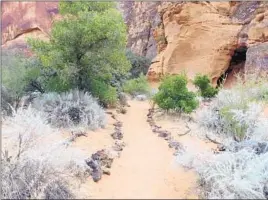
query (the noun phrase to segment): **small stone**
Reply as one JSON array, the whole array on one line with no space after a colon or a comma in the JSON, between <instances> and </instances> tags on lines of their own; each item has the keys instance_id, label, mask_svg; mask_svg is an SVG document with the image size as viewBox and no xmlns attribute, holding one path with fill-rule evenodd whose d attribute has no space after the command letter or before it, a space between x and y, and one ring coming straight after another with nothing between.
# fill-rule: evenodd
<instances>
[{"instance_id":1,"label":"small stone","mask_svg":"<svg viewBox=\"0 0 268 200\"><path fill-rule=\"evenodd\" d=\"M105 168L103 170L102 168L103 174L110 175L111 174L110 170L109 170Z\"/></svg>"},{"instance_id":2,"label":"small stone","mask_svg":"<svg viewBox=\"0 0 268 200\"><path fill-rule=\"evenodd\" d=\"M95 169L97 170L93 170L93 172L91 174L92 177L94 182L98 182L102 177L102 170L100 169Z\"/></svg>"},{"instance_id":3,"label":"small stone","mask_svg":"<svg viewBox=\"0 0 268 200\"><path fill-rule=\"evenodd\" d=\"M117 131L112 134L111 135L113 139L117 139L121 140L123 137L123 133L121 131L117 130L115 130Z\"/></svg>"},{"instance_id":4,"label":"small stone","mask_svg":"<svg viewBox=\"0 0 268 200\"><path fill-rule=\"evenodd\" d=\"M159 137L163 137L163 138L167 137L171 135L169 132L164 130L165 131L160 131L162 130L158 131L159 134L158 135Z\"/></svg>"},{"instance_id":5,"label":"small stone","mask_svg":"<svg viewBox=\"0 0 268 200\"><path fill-rule=\"evenodd\" d=\"M98 163L99 162L97 162L93 160L88 160L87 158L86 163L90 168L94 170L94 169L98 169L100 167Z\"/></svg>"},{"instance_id":6,"label":"small stone","mask_svg":"<svg viewBox=\"0 0 268 200\"><path fill-rule=\"evenodd\" d=\"M112 150L118 151L122 151L123 149L123 147L118 145L114 145L112 148L114 149Z\"/></svg>"},{"instance_id":7,"label":"small stone","mask_svg":"<svg viewBox=\"0 0 268 200\"><path fill-rule=\"evenodd\" d=\"M170 143L169 141L169 148L175 148L177 150L181 148L181 144L179 142L175 141L171 141Z\"/></svg>"},{"instance_id":8,"label":"small stone","mask_svg":"<svg viewBox=\"0 0 268 200\"><path fill-rule=\"evenodd\" d=\"M122 127L122 122L117 121L117 122L113 124L114 126L118 127Z\"/></svg>"},{"instance_id":9,"label":"small stone","mask_svg":"<svg viewBox=\"0 0 268 200\"><path fill-rule=\"evenodd\" d=\"M148 98L147 97L146 95L137 95L135 98L136 100L140 101L144 101Z\"/></svg>"}]
</instances>

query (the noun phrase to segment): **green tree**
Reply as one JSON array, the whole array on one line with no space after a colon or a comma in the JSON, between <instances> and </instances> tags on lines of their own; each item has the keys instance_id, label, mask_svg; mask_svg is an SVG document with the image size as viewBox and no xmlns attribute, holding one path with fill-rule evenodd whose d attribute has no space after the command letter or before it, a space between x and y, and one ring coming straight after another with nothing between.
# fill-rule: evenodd
<instances>
[{"instance_id":1,"label":"green tree","mask_svg":"<svg viewBox=\"0 0 268 200\"><path fill-rule=\"evenodd\" d=\"M198 104L198 102L195 97L196 97L194 93L187 90L187 79L186 75L182 74L181 75L171 76L166 77L163 81L159 87L159 91L158 92L153 98L154 102L161 108L168 111L169 110L175 110L181 112L190 113L195 109L197 108Z\"/></svg>"},{"instance_id":2,"label":"green tree","mask_svg":"<svg viewBox=\"0 0 268 200\"><path fill-rule=\"evenodd\" d=\"M52 90L60 92L73 88L78 88L81 90L86 90L91 91L94 86L93 80L97 80L109 85L115 74L120 75L125 75L131 66L125 55L125 48L127 36L126 29L122 16L117 10L114 2L75 2L69 1L67 2L60 2L59 8L62 19L54 23L50 36L50 41L45 41L34 39L29 39L30 46L41 61L46 71L50 71L53 76L48 76L47 82L48 90ZM54 84L59 85L59 88Z\"/></svg>"}]
</instances>

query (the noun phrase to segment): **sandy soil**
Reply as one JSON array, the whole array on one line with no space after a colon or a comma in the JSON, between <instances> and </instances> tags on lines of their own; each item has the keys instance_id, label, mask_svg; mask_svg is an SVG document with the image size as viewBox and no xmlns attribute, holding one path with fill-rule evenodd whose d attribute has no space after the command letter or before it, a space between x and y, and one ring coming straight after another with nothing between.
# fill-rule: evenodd
<instances>
[{"instance_id":1,"label":"sandy soil","mask_svg":"<svg viewBox=\"0 0 268 200\"><path fill-rule=\"evenodd\" d=\"M266 105L264 109L264 114L267 118L268 116L268 105Z\"/></svg>"},{"instance_id":2,"label":"sandy soil","mask_svg":"<svg viewBox=\"0 0 268 200\"><path fill-rule=\"evenodd\" d=\"M89 158L93 152L94 153L99 150L109 148L113 145L114 141L110 135L112 132L113 134L114 128L113 123L115 123L115 121L111 116L107 114L107 124L105 128L103 129L100 128L94 131L88 131L87 133L87 137L82 136L77 138L76 139L71 145L72 147L77 148L88 154ZM61 132L64 132L64 136L66 139L70 137L71 136L69 132L63 131Z\"/></svg>"},{"instance_id":3,"label":"sandy soil","mask_svg":"<svg viewBox=\"0 0 268 200\"><path fill-rule=\"evenodd\" d=\"M180 168L175 162L175 158L172 151L164 140L158 137L152 133L150 127L146 121L146 117L150 103L145 102L131 101L127 114L120 116L120 120L123 122L124 140L126 144L120 158L114 160L110 176L104 176L97 184L90 180L82 186L80 192L89 194L88 198L112 198L114 199L123 198L196 198L193 187L196 181L196 177L194 173Z\"/></svg>"},{"instance_id":4,"label":"sandy soil","mask_svg":"<svg viewBox=\"0 0 268 200\"><path fill-rule=\"evenodd\" d=\"M194 146L197 152L214 149L216 148L216 145L206 140L201 139L202 137L201 133L200 132L200 128L196 123L187 122L188 120L181 117L177 114L170 115L156 112L154 116L154 119L157 125L159 125L164 129L170 131L173 138L177 141L178 141L185 146ZM188 132L186 135L180 136L180 135L185 133ZM199 133L201 137L198 137ZM190 127L190 131L189 133L189 129Z\"/></svg>"}]
</instances>

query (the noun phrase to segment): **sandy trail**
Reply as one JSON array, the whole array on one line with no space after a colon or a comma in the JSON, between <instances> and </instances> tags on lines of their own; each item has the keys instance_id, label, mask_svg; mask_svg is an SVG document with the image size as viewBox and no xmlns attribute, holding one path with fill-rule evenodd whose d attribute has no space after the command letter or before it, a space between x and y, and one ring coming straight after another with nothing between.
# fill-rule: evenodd
<instances>
[{"instance_id":1,"label":"sandy trail","mask_svg":"<svg viewBox=\"0 0 268 200\"><path fill-rule=\"evenodd\" d=\"M175 157L173 156L173 152L168 146L166 142L152 133L150 127L146 121L147 114L149 106L148 102L131 101L127 114L119 116L123 124L124 137L123 139L126 144L120 158L114 160L111 170L111 176L104 176L97 184L90 180L82 190L86 190L90 196L87 198L114 198L116 199L131 198L195 198L192 187L196 180L194 172L186 172L175 163Z\"/></svg>"}]
</instances>

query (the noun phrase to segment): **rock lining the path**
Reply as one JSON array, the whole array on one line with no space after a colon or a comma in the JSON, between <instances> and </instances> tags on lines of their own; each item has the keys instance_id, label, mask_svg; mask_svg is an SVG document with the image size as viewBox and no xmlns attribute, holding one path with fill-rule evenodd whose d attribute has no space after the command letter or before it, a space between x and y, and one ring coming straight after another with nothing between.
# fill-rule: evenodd
<instances>
[{"instance_id":1,"label":"rock lining the path","mask_svg":"<svg viewBox=\"0 0 268 200\"><path fill-rule=\"evenodd\" d=\"M110 175L111 173L109 169L112 167L112 164L115 157L111 155L115 152L117 152L118 157L120 157L120 153L124 150L122 149L127 145L122 141L123 137L122 126L123 126L122 122L118 120L115 114L111 112L107 112L107 114L110 114L112 118L116 121L113 125L114 127L114 133L111 134L111 137L115 140L114 145L110 148L112 149L103 149L96 152L91 155L91 158L86 159L85 161L86 163L89 167L91 171L91 176L94 182L98 182L102 178L103 174Z\"/></svg>"},{"instance_id":2,"label":"rock lining the path","mask_svg":"<svg viewBox=\"0 0 268 200\"><path fill-rule=\"evenodd\" d=\"M171 132L168 131L163 129L161 126L156 125L156 124L153 118L154 110L155 109L151 108L148 111L147 117L147 121L149 124L153 133L158 134L158 137L162 137L163 138L168 142L169 148L172 148L176 150L177 151L183 149L183 145L179 142L175 140L174 139L171 135ZM176 152L173 154L176 155Z\"/></svg>"}]
</instances>

